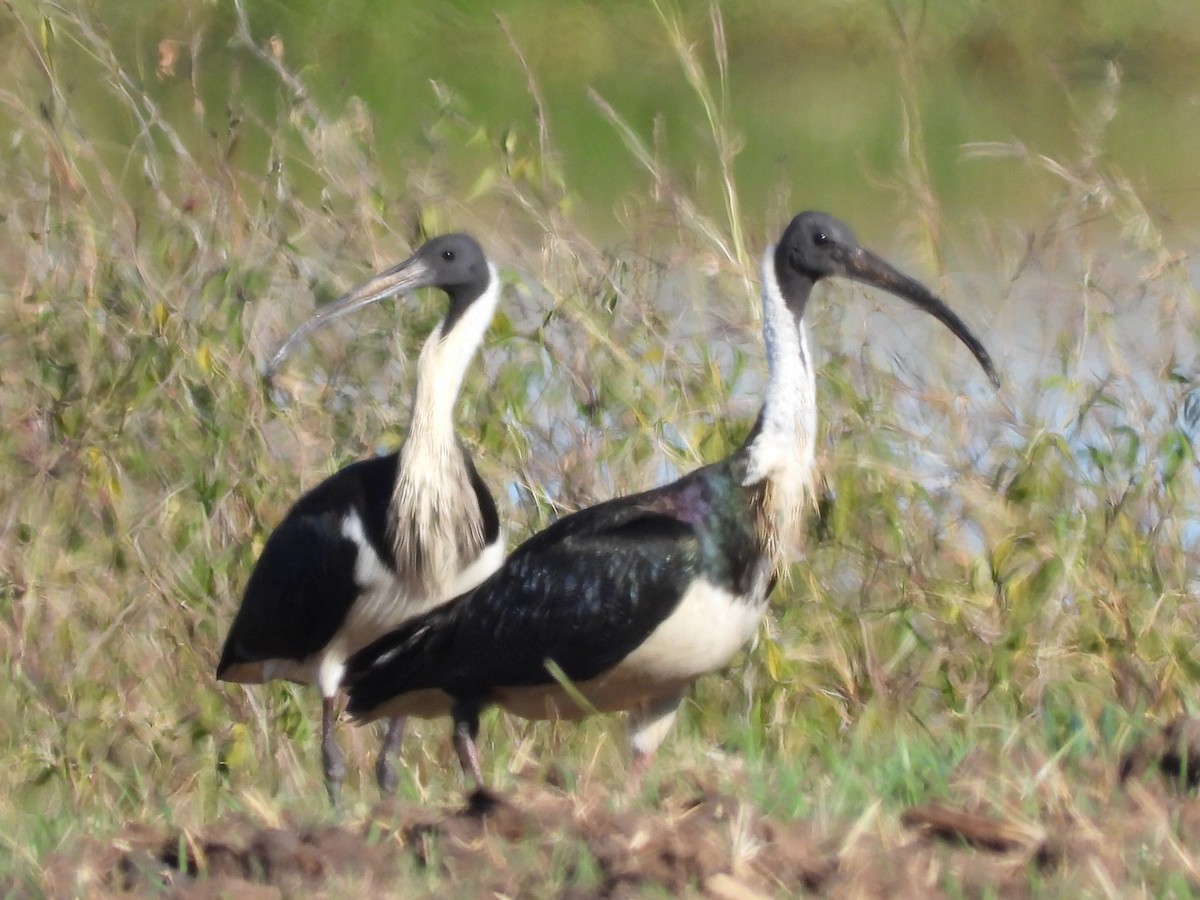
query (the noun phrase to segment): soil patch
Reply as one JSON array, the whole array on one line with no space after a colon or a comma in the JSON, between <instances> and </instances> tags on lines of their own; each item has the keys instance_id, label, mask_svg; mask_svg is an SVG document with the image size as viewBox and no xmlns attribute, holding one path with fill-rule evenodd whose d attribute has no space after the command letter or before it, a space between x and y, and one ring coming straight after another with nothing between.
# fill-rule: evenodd
<instances>
[{"instance_id":1,"label":"soil patch","mask_svg":"<svg viewBox=\"0 0 1200 900\"><path fill-rule=\"evenodd\" d=\"M1138 881L1137 855L1151 853L1170 864L1193 889L1200 886L1200 802L1188 791L1200 752L1190 746L1200 727L1181 720L1150 736L1112 770L1082 780L1073 799L1071 785L1047 786L1045 794L1004 804L977 787L997 771L1001 761L967 758L954 784L958 802L930 804L890 813L872 805L855 821L817 824L773 818L740 799L679 778L653 807L623 803L601 787L568 793L552 778L522 778L507 792L476 791L457 807L436 809L403 802L382 802L363 820L341 825L266 827L248 820L223 821L199 832L164 833L134 823L111 839L90 838L70 854L50 860L40 890L54 896L166 895L185 898L375 895L494 897L498 896L631 897L653 894L718 897L730 900L809 894L836 897L1032 896L1043 891L1099 891Z\"/></svg>"}]
</instances>

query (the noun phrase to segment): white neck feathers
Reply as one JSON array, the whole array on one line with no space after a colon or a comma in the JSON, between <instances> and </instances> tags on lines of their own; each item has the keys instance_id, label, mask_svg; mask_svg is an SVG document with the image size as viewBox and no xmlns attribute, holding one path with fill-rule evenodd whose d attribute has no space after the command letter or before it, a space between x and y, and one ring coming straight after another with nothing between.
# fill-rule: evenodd
<instances>
[{"instance_id":1,"label":"white neck feathers","mask_svg":"<svg viewBox=\"0 0 1200 900\"><path fill-rule=\"evenodd\" d=\"M417 436L431 429L453 433L454 408L467 370L494 316L500 292L500 282L494 267L489 263L489 281L484 293L470 305L452 325L447 334L445 320L438 324L424 344L418 358L417 377L409 436Z\"/></svg>"},{"instance_id":2,"label":"white neck feathers","mask_svg":"<svg viewBox=\"0 0 1200 900\"><path fill-rule=\"evenodd\" d=\"M482 516L456 436L453 413L465 375L493 317L500 293L500 280L490 263L488 288L447 329L445 320L436 327L420 351L408 436L400 452L399 469L392 500L392 525L398 579L428 600L440 599L459 573L473 562L484 547Z\"/></svg>"},{"instance_id":3,"label":"white neck feathers","mask_svg":"<svg viewBox=\"0 0 1200 900\"><path fill-rule=\"evenodd\" d=\"M775 248L772 244L765 252L761 270L764 311L763 329L768 368L768 381L758 432L748 446L746 485L767 481L768 525L772 530L771 539L780 553L787 555L798 541L805 512L813 500L817 420L815 375L805 327L790 311L780 289L775 269Z\"/></svg>"}]
</instances>

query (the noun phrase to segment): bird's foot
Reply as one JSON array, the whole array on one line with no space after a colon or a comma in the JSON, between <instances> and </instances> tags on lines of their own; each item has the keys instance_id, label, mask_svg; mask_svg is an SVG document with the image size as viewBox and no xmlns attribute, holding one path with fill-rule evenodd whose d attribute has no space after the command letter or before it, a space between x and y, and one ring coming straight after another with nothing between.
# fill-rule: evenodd
<instances>
[{"instance_id":1,"label":"bird's foot","mask_svg":"<svg viewBox=\"0 0 1200 900\"><path fill-rule=\"evenodd\" d=\"M375 769L377 783L382 794L386 796L394 795L398 786L398 775L392 760L393 755L399 750L403 737L405 722L404 717L397 717L388 721L386 731L381 746Z\"/></svg>"},{"instance_id":2,"label":"bird's foot","mask_svg":"<svg viewBox=\"0 0 1200 900\"><path fill-rule=\"evenodd\" d=\"M331 804L334 808L339 808L341 804L342 787L345 777L346 769L339 755L332 763L327 757L324 761L324 773L326 790Z\"/></svg>"},{"instance_id":3,"label":"bird's foot","mask_svg":"<svg viewBox=\"0 0 1200 900\"><path fill-rule=\"evenodd\" d=\"M389 797L396 793L398 786L398 775L395 767L389 759L382 756L377 760L375 771L377 783L382 795Z\"/></svg>"},{"instance_id":4,"label":"bird's foot","mask_svg":"<svg viewBox=\"0 0 1200 900\"><path fill-rule=\"evenodd\" d=\"M475 788L480 789L485 787L480 765L478 752L475 742L479 728L478 709L477 705L460 702L456 703L453 711L454 721L453 742L464 773L472 779Z\"/></svg>"},{"instance_id":5,"label":"bird's foot","mask_svg":"<svg viewBox=\"0 0 1200 900\"><path fill-rule=\"evenodd\" d=\"M654 753L640 753L635 751L632 755L630 769L626 781L626 794L629 799L636 799L642 794L646 781L646 777L652 768Z\"/></svg>"},{"instance_id":6,"label":"bird's foot","mask_svg":"<svg viewBox=\"0 0 1200 900\"><path fill-rule=\"evenodd\" d=\"M340 805L342 784L346 775L346 767L343 752L334 737L334 726L336 715L331 698L324 698L323 703L322 739L321 745L323 770L326 788L332 805L336 808Z\"/></svg>"}]
</instances>

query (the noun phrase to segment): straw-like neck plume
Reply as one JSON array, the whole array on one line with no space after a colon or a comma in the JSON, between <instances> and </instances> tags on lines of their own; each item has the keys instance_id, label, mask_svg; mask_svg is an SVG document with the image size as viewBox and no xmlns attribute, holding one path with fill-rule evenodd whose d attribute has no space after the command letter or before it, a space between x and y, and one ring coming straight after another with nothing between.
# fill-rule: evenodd
<instances>
[{"instance_id":1,"label":"straw-like neck plume","mask_svg":"<svg viewBox=\"0 0 1200 900\"><path fill-rule=\"evenodd\" d=\"M454 425L455 409L466 371L492 320L500 292L500 280L490 264L488 284L482 295L456 317L444 319L426 341L420 353L408 437L401 450L398 475L392 497L394 547L398 572L407 589L432 601L440 599L462 569L482 551L485 542L480 511Z\"/></svg>"},{"instance_id":2,"label":"straw-like neck plume","mask_svg":"<svg viewBox=\"0 0 1200 900\"><path fill-rule=\"evenodd\" d=\"M812 502L817 424L815 373L802 314L811 281L803 288L806 295L790 303L784 298L776 268L776 247L770 246L764 255L762 264L763 330L768 369L766 396L756 425L744 449L747 460L746 485L765 482L765 497L760 526L779 568L786 564L798 546L805 513Z\"/></svg>"}]
</instances>

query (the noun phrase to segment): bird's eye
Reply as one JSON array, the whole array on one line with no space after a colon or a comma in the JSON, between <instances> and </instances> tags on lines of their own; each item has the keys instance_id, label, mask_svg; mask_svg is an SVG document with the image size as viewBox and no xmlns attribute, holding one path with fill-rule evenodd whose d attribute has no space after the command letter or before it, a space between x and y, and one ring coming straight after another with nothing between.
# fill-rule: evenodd
<instances>
[{"instance_id":1,"label":"bird's eye","mask_svg":"<svg viewBox=\"0 0 1200 900\"><path fill-rule=\"evenodd\" d=\"M443 259L447 261L453 261L455 258L455 254L453 250L447 249L441 253Z\"/></svg>"},{"instance_id":2,"label":"bird's eye","mask_svg":"<svg viewBox=\"0 0 1200 900\"><path fill-rule=\"evenodd\" d=\"M826 233L818 231L814 233L813 240L816 245L821 246L828 244L830 239Z\"/></svg>"}]
</instances>

